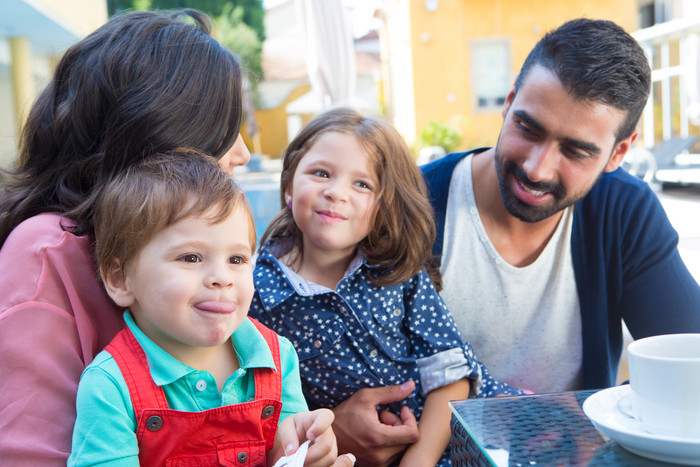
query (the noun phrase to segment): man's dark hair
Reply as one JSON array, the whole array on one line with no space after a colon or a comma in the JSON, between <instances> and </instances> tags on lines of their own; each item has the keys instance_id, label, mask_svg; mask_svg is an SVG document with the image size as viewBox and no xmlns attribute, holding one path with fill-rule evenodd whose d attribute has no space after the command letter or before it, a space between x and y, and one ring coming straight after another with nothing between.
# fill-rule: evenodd
<instances>
[{"instance_id":1,"label":"man's dark hair","mask_svg":"<svg viewBox=\"0 0 700 467\"><path fill-rule=\"evenodd\" d=\"M577 99L605 104L627 112L626 118L616 134L616 143L631 135L635 128L647 101L650 92L651 72L647 58L637 41L619 26L610 21L585 19L581 18L569 21L544 36L535 46L526 59L517 78L515 88L517 93L531 69L537 65L541 66L554 73L562 83L565 89Z\"/></svg>"}]
</instances>

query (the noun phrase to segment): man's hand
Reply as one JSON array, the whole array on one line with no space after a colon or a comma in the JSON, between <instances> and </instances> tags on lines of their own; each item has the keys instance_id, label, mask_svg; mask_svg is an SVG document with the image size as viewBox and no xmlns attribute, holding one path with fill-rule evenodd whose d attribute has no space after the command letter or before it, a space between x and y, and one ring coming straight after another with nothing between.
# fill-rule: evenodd
<instances>
[{"instance_id":1,"label":"man's hand","mask_svg":"<svg viewBox=\"0 0 700 467\"><path fill-rule=\"evenodd\" d=\"M337 438L339 451L353 453L357 458L357 465L387 465L401 455L409 445L414 443L420 438L415 417L407 407L403 406L400 417L386 410L377 417L377 406L384 404L403 400L410 395L416 385L412 380L401 385L361 389L333 409L335 416L333 427Z\"/></svg>"}]
</instances>

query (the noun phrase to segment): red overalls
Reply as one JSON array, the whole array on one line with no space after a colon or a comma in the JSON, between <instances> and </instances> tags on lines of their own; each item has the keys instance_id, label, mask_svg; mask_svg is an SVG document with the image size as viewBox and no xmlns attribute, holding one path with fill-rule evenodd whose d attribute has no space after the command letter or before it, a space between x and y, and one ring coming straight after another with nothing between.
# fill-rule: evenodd
<instances>
[{"instance_id":1,"label":"red overalls","mask_svg":"<svg viewBox=\"0 0 700 467\"><path fill-rule=\"evenodd\" d=\"M136 416L140 465L145 466L210 466L214 465L235 466L266 466L266 451L273 447L281 408L281 369L278 337L275 333L256 321L251 319L263 336L271 350L277 371L267 368L254 368L255 401L225 406L200 412L184 412L169 409L163 389L155 384L150 374L145 354L129 329L123 329L106 348L116 361L124 377L130 393Z\"/></svg>"}]
</instances>

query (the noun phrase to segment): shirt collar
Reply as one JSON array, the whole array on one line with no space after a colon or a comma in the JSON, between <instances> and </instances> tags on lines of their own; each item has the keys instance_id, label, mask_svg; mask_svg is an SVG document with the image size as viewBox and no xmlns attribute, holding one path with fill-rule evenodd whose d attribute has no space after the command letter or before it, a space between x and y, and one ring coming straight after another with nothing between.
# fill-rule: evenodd
<instances>
[{"instance_id":1,"label":"shirt collar","mask_svg":"<svg viewBox=\"0 0 700 467\"><path fill-rule=\"evenodd\" d=\"M311 296L334 291L326 287L306 280L278 259L289 251L291 247L291 241L280 242L275 240L269 240L260 250L257 267L261 268L256 275L256 288L264 302L268 302L267 298L274 292L276 296L275 302L283 301L294 293L300 296ZM362 248L358 247L356 254L345 273L343 279L359 273L361 267L366 266L366 258ZM280 276L283 280L279 280Z\"/></svg>"},{"instance_id":2,"label":"shirt collar","mask_svg":"<svg viewBox=\"0 0 700 467\"><path fill-rule=\"evenodd\" d=\"M149 369L154 382L159 386L165 386L198 370L178 360L161 348L140 330L136 324L130 311L126 310L124 314L126 324L146 354ZM262 335L251 321L246 318L232 335L233 346L237 354L241 369L247 370L253 368L270 368L275 369L274 361L269 346Z\"/></svg>"}]
</instances>

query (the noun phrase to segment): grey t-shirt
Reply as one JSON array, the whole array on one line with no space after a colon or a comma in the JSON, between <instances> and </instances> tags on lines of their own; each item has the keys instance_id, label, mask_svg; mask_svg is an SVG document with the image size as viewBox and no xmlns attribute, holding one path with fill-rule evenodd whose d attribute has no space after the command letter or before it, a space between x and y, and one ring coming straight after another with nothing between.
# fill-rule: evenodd
<instances>
[{"instance_id":1,"label":"grey t-shirt","mask_svg":"<svg viewBox=\"0 0 700 467\"><path fill-rule=\"evenodd\" d=\"M463 338L473 346L477 356L496 378L517 387L538 392L555 392L581 388L582 342L579 303L570 251L570 244L573 208L567 208L551 239L536 261L526 267L514 267L501 258L485 232L475 202L471 171L472 155L461 160L455 168L449 190L441 269L443 276L443 290L441 294L452 314Z\"/></svg>"}]
</instances>

